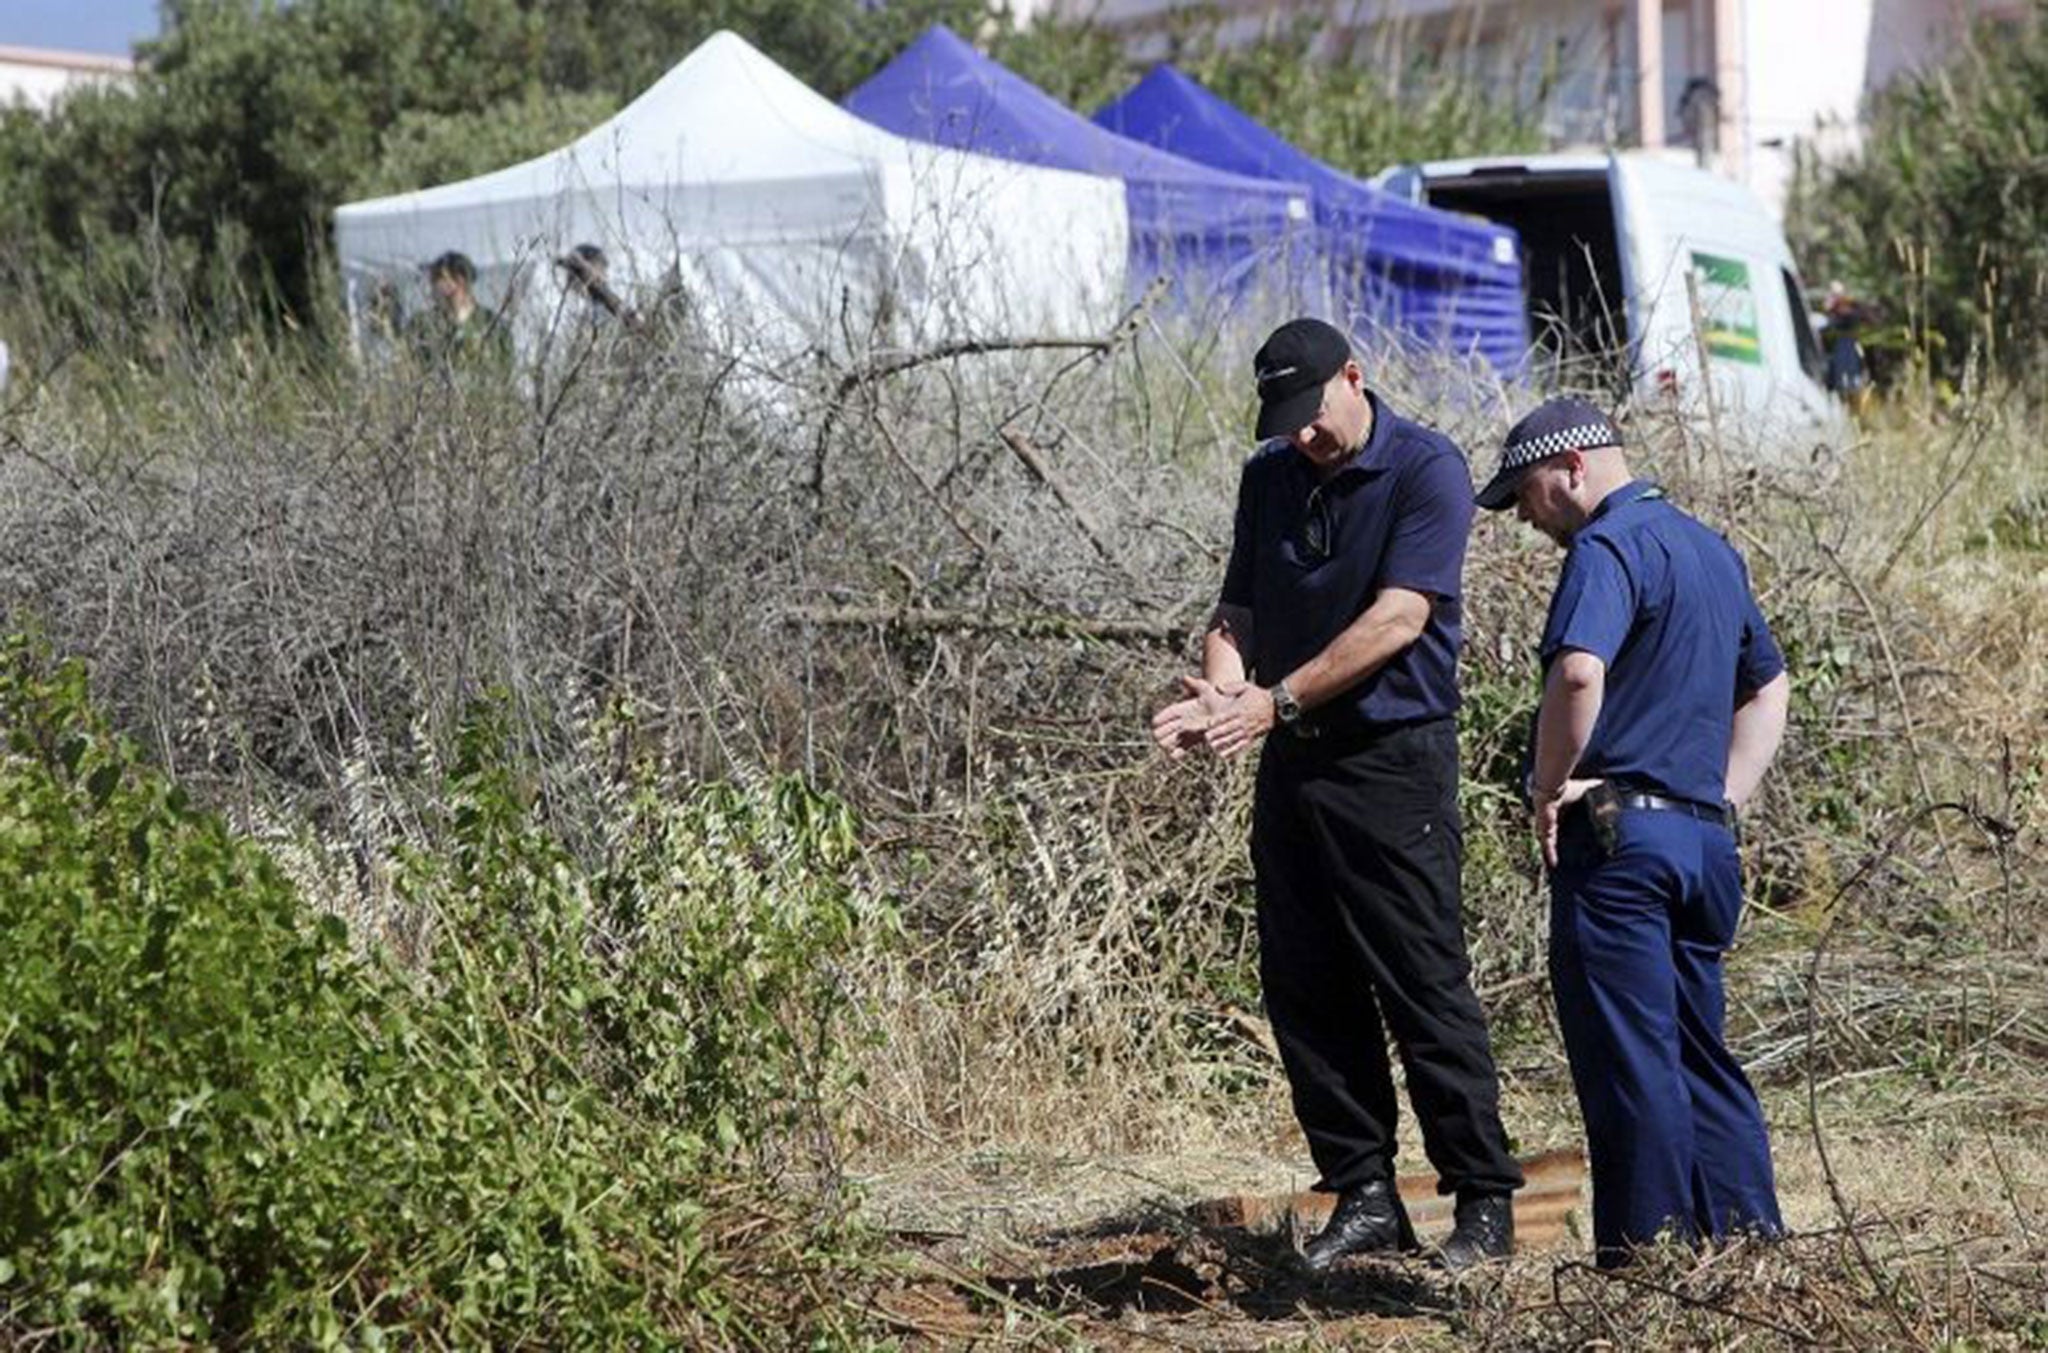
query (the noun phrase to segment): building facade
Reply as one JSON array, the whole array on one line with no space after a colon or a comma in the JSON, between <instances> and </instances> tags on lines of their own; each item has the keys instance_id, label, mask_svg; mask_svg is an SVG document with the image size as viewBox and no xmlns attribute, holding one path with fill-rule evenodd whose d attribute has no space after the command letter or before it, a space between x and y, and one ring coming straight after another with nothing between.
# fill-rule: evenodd
<instances>
[{"instance_id":1,"label":"building facade","mask_svg":"<svg viewBox=\"0 0 2048 1353\"><path fill-rule=\"evenodd\" d=\"M0 108L19 103L45 111L64 93L81 85L99 83L126 83L134 78L135 64L130 58L48 49L0 45Z\"/></svg>"},{"instance_id":2,"label":"building facade","mask_svg":"<svg viewBox=\"0 0 2048 1353\"><path fill-rule=\"evenodd\" d=\"M1044 12L1094 22L1124 36L1135 56L1163 59L1188 40L1243 44L1271 34L1302 33L1322 59L1371 62L1397 80L1421 60L1483 82L1536 117L1553 146L1676 147L1749 186L1774 208L1781 207L1800 140L1829 155L1854 147L1864 99L1899 75L1946 55L1974 21L2026 22L2027 0L1207 0L1198 12L1185 0L1042 0Z\"/></svg>"}]
</instances>

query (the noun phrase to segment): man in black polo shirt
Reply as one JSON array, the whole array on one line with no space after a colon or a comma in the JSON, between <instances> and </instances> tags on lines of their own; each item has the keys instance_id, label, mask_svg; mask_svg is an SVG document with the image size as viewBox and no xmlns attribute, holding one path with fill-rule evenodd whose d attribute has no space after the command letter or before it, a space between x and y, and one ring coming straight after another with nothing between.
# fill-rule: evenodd
<instances>
[{"instance_id":1,"label":"man in black polo shirt","mask_svg":"<svg viewBox=\"0 0 2048 1353\"><path fill-rule=\"evenodd\" d=\"M1237 503L1233 548L1199 676L1183 678L1187 696L1155 715L1152 735L1173 756L1200 748L1235 756L1270 734L1259 765L1252 836L1265 1001L1322 1188L1340 1195L1330 1223L1303 1251L1307 1266L1320 1272L1348 1254L1417 1248L1394 1184L1396 1101L1385 1038L1399 1046L1426 1150L1444 1191L1457 1194L1457 1226L1438 1254L1454 1270L1512 1250L1511 1192L1523 1182L1499 1122L1497 1081L1481 1009L1471 987L1460 910L1461 833L1455 720L1462 564L1473 505L1465 458L1448 439L1395 415L1367 387L1342 333L1319 320L1299 319L1277 329L1256 356L1261 448L1245 466Z\"/></svg>"}]
</instances>

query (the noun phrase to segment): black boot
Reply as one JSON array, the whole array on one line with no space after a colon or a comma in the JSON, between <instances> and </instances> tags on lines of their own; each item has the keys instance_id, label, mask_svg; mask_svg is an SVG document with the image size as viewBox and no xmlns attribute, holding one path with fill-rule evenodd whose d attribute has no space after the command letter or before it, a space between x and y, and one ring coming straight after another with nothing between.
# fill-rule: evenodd
<instances>
[{"instance_id":1,"label":"black boot","mask_svg":"<svg viewBox=\"0 0 2048 1353\"><path fill-rule=\"evenodd\" d=\"M1403 1204L1392 1182L1384 1179L1365 1182L1343 1192L1326 1227L1304 1246L1301 1263L1312 1273L1326 1273L1338 1260L1351 1255L1381 1252L1413 1252L1419 1247Z\"/></svg>"},{"instance_id":2,"label":"black boot","mask_svg":"<svg viewBox=\"0 0 2048 1353\"><path fill-rule=\"evenodd\" d=\"M1502 1192L1472 1195L1460 1195L1456 1204L1454 1230L1438 1251L1436 1261L1446 1271L1456 1274L1488 1261L1508 1258L1514 1250L1514 1226L1511 1196Z\"/></svg>"}]
</instances>

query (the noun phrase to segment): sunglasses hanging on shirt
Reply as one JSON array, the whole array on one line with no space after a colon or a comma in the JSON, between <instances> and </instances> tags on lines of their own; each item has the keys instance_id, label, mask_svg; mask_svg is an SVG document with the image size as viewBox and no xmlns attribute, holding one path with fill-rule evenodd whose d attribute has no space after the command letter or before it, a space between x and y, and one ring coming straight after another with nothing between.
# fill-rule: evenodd
<instances>
[{"instance_id":1,"label":"sunglasses hanging on shirt","mask_svg":"<svg viewBox=\"0 0 2048 1353\"><path fill-rule=\"evenodd\" d=\"M1334 526L1326 499L1319 490L1310 495L1307 512L1302 529L1302 545L1305 556L1319 561L1329 559L1334 543Z\"/></svg>"}]
</instances>

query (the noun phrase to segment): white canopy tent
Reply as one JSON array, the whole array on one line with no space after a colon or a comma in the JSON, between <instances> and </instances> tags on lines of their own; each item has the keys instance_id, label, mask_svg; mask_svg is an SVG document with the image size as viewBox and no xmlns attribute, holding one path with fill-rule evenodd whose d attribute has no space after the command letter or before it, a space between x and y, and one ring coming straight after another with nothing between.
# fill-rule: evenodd
<instances>
[{"instance_id":1,"label":"white canopy tent","mask_svg":"<svg viewBox=\"0 0 2048 1353\"><path fill-rule=\"evenodd\" d=\"M348 304L360 337L383 292L413 309L425 304L421 265L447 250L460 250L477 265L479 300L507 315L521 350L532 353L564 310L567 279L551 262L581 242L606 250L612 288L639 307L662 295L683 297L693 323L734 355L773 362L807 351L1022 336L1085 336L1103 331L1124 299L1128 231L1122 184L1113 179L1035 167L911 141L874 128L818 95L735 34L723 31L708 39L624 111L564 148L509 168L454 184L345 205L336 212L335 236Z\"/></svg>"}]
</instances>

